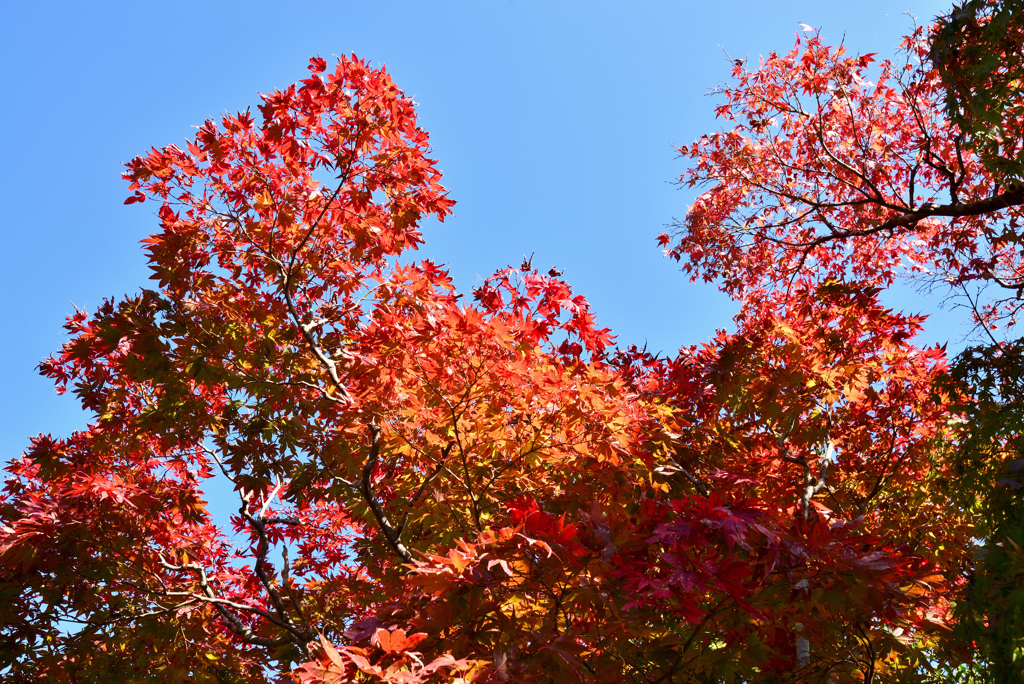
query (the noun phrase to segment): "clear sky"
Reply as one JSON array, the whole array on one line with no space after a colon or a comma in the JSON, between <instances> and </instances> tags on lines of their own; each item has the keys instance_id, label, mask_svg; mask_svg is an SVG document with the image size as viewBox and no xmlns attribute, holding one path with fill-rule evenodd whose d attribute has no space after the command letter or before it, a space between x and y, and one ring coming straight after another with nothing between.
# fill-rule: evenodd
<instances>
[{"instance_id":1,"label":"clear sky","mask_svg":"<svg viewBox=\"0 0 1024 684\"><path fill-rule=\"evenodd\" d=\"M425 226L424 256L449 265L459 289L468 292L478 279L535 251L534 266L558 266L575 289L589 298L601 324L612 328L620 340L666 351L709 338L716 328L727 327L735 307L709 286L692 286L656 246L655 238L674 217L682 217L696 193L671 184L685 170L672 145L686 144L716 127L708 89L729 76L728 59L790 49L801 21L854 52L891 53L916 16L924 23L950 5L932 0L623 2L391 2L176 2L14 2L6 6L0 45L3 80L0 173L2 251L0 275L0 459L16 456L39 431L63 436L86 422L71 396L60 398L33 367L62 343L61 324L75 306L93 309L103 298L133 292L147 284L148 273L138 241L157 229L153 202L126 207L121 164L151 147L182 142L205 119L258 104L257 95L305 77L308 57L351 53L387 66L398 86L414 97L456 206L453 220ZM960 339L959 314L938 314L927 332L930 340ZM889 300L903 309L934 311L939 297L924 299L906 294Z\"/></svg>"}]
</instances>

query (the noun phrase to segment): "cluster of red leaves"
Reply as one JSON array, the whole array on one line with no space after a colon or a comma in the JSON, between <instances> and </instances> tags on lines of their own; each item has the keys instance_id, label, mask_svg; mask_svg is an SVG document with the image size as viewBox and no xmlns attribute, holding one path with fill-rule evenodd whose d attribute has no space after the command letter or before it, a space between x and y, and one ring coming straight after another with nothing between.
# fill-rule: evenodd
<instances>
[{"instance_id":1,"label":"cluster of red leaves","mask_svg":"<svg viewBox=\"0 0 1024 684\"><path fill-rule=\"evenodd\" d=\"M842 47L829 47L813 36L784 55L772 53L751 71L739 60L733 71L734 83L721 90L727 101L716 112L730 127L679 149L692 163L681 181L691 186L711 186L692 204L683 223L659 241L693 278L720 279L726 291L754 303L796 281L854 280L881 287L891 285L900 273L959 289L995 285L997 292L1014 291L1023 283L1024 269L1014 236L1019 232L1024 191L991 176L962 131L948 120L943 109L946 92L938 73L928 61L929 41L920 27L903 42L904 62L883 61L873 69L874 55L847 56ZM987 307L975 301L978 317L991 325L996 318L1016 316L1017 300L999 293Z\"/></svg>"}]
</instances>

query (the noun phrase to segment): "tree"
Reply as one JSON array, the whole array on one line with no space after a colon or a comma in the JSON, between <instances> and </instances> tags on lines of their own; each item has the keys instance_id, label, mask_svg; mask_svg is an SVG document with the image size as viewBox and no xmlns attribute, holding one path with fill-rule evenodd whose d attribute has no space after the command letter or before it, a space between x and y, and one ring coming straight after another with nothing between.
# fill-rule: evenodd
<instances>
[{"instance_id":1,"label":"tree","mask_svg":"<svg viewBox=\"0 0 1024 684\"><path fill-rule=\"evenodd\" d=\"M789 316L796 306L820 307L822 288L883 288L908 275L927 287L950 287L971 314L986 343L965 351L954 363L952 376L939 384L938 403L950 402L951 427L934 445L934 492L949 499L975 530L960 539L985 539L975 559L960 558L946 576L958 586L958 629L970 649L978 648L994 680L1011 681L1023 676L1020 654L1024 636L1017 627L1019 574L1013 565L1021 527L1018 488L1020 422L1015 391L1020 372L1018 341L995 337L1016 323L1022 293L1020 150L1021 15L1015 2L969 2L940 18L930 35L920 28L904 41L901 61L883 62L872 72L873 55L851 57L813 37L785 56L772 54L753 71L738 61L719 114L734 126L682 150L694 163L684 182L709 185L674 232L660 240L694 277L721 278L726 289L745 302L745 317Z\"/></svg>"},{"instance_id":2,"label":"tree","mask_svg":"<svg viewBox=\"0 0 1024 684\"><path fill-rule=\"evenodd\" d=\"M991 173L1006 185L1019 184L1022 178L1020 141L1024 140L1024 101L1020 84L1024 71L1024 4L1016 0L971 0L953 8L947 15L939 17L931 43L930 55L946 90L946 110L952 122L964 133Z\"/></svg>"},{"instance_id":3,"label":"tree","mask_svg":"<svg viewBox=\"0 0 1024 684\"><path fill-rule=\"evenodd\" d=\"M0 507L0 587L3 633L0 667L7 679L261 682L432 681L929 681L929 661L970 659L947 635L953 599L966 583L975 514L947 497L956 467L935 446L955 441L948 410L962 390L932 391L946 364L942 350L912 344L922 319L886 310L878 296L901 262L965 268L964 284L987 279L965 255L978 240L999 243L990 214L1022 194L992 187L983 164L939 125L939 78L923 64L907 69L904 92L866 84L867 58L850 59L815 40L750 72L741 64L722 113L736 126L684 150L696 162L690 181L712 183L666 246L699 277L716 278L745 303L736 330L665 360L634 348L616 349L585 303L559 276L524 265L494 273L466 303L437 265L401 259L421 241L418 221L452 211L411 103L384 72L357 59L311 60L308 79L263 97L260 123L248 111L203 125L188 146L156 149L128 164L129 202L159 202L160 230L145 241L156 286L68 319L69 342L40 368L63 391L70 386L96 419L70 438L40 437L11 465ZM229 533L206 509L202 484L212 477L231 483L240 503ZM1007 246L986 262L1012 284L1013 250ZM946 182L953 203L941 206L913 189ZM978 311L982 321L1014 308L1008 299ZM923 51L920 31L906 45Z\"/></svg>"},{"instance_id":4,"label":"tree","mask_svg":"<svg viewBox=\"0 0 1024 684\"><path fill-rule=\"evenodd\" d=\"M964 421L960 424L959 442L947 457L955 467L959 487L950 490L963 507L972 507L980 513L976 536L984 542L977 552L974 573L957 606L957 628L963 639L975 645L984 658L989 677L994 681L1012 681L1024 675L1024 631L1020 628L1024 621L1024 566L1021 562L1024 558L1024 463L1021 448L1024 420L1020 398L1024 376L1024 362L1020 339L997 345L981 345L967 349L958 358L946 383L962 388Z\"/></svg>"}]
</instances>

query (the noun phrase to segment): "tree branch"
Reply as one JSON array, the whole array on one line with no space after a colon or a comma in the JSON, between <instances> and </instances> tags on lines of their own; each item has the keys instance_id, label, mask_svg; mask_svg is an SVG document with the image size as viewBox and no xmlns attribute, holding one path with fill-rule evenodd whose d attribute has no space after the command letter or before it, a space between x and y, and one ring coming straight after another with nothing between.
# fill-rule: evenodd
<instances>
[{"instance_id":1,"label":"tree branch","mask_svg":"<svg viewBox=\"0 0 1024 684\"><path fill-rule=\"evenodd\" d=\"M455 447L455 442L451 442L441 451L441 458L436 467L420 485L409 500L408 505L411 509L419 499L425 489L444 468L445 462L451 451ZM396 530L396 535L400 538L405 528L409 515L409 510L403 516L402 520Z\"/></svg>"},{"instance_id":2,"label":"tree branch","mask_svg":"<svg viewBox=\"0 0 1024 684\"><path fill-rule=\"evenodd\" d=\"M708 497L712 488L707 485L704 481L692 474L685 468L673 457L668 457L671 465L667 466L661 466L655 469L656 472L666 475L680 474L694 486L702 496Z\"/></svg>"},{"instance_id":3,"label":"tree branch","mask_svg":"<svg viewBox=\"0 0 1024 684\"><path fill-rule=\"evenodd\" d=\"M401 541L399 534L394 528L380 504L373 495L371 479L373 471L379 458L380 446L380 428L374 424L369 427L371 439L370 451L366 462L363 467L361 481L361 493L375 518L381 531L388 543L395 552L406 563L411 565L414 561L412 554Z\"/></svg>"},{"instance_id":4,"label":"tree branch","mask_svg":"<svg viewBox=\"0 0 1024 684\"><path fill-rule=\"evenodd\" d=\"M212 605L221 617L228 629L240 637L245 643L262 646L274 647L295 641L291 637L283 636L272 639L258 636L236 616L229 611L227 607L256 614L281 627L273 615L255 606L246 605L218 597L210 586L204 567L196 563L190 563L182 565L174 565L168 562L160 555L161 566L171 571L191 571L196 573L202 594L198 595L188 592L163 592L169 596L186 596L190 599L184 605L193 600ZM305 651L305 641L299 641L298 646Z\"/></svg>"},{"instance_id":5,"label":"tree branch","mask_svg":"<svg viewBox=\"0 0 1024 684\"><path fill-rule=\"evenodd\" d=\"M248 511L248 505L249 497L245 497L239 510L241 515L253 528L257 533L259 539L254 568L255 573L264 586L279 617L281 626L287 630L303 643L310 641L314 635L307 625L301 625L301 630L290 617L282 599L266 569L266 557L270 546L266 531L267 523L281 522L298 525L299 521L293 519L277 518L265 519L261 517L252 516Z\"/></svg>"}]
</instances>

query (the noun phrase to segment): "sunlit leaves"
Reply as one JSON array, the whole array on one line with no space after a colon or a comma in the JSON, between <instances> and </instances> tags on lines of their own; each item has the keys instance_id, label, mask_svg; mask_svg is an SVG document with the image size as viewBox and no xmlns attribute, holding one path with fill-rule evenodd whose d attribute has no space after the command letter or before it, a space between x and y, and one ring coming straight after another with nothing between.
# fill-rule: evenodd
<instances>
[{"instance_id":1,"label":"sunlit leaves","mask_svg":"<svg viewBox=\"0 0 1024 684\"><path fill-rule=\"evenodd\" d=\"M992 215L1012 202L942 118L940 79L920 58L923 32L907 38L905 65L848 56L814 38L750 71L740 62L718 114L732 127L682 150L694 164L684 181L707 186L675 233L660 240L694 277L715 280L745 303L734 331L666 358L612 346L615 338L557 271L541 274L528 263L499 270L464 299L441 266L409 259L425 217L445 218L453 210L411 103L384 71L356 58L311 59L306 80L262 97L260 108L205 122L185 145L156 149L128 163L129 205L157 206L158 231L143 241L154 285L67 319L68 341L40 370L93 414L90 426L66 439L38 436L23 457L11 463L0 504L0 596L4 614L0 671L22 676L109 681L113 671L168 681L428 682L652 681L924 681L922 662L946 642L952 593L965 582L976 511L947 495L957 470L940 455L956 440L948 407L965 393L932 387L946 365L943 350L914 345L924 319L885 308L879 294L903 270L948 275L958 284L1016 279L1015 208L1005 224ZM235 499L230 520L213 519L203 493L217 485ZM1014 309L978 309L978 320Z\"/></svg>"}]
</instances>

